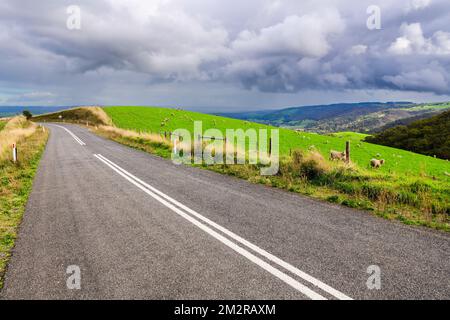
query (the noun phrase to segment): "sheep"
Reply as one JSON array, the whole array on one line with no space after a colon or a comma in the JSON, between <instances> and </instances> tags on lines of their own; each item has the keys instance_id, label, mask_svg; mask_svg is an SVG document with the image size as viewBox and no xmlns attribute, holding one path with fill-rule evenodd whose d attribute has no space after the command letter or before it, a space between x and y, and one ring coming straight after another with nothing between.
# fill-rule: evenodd
<instances>
[{"instance_id":1,"label":"sheep","mask_svg":"<svg viewBox=\"0 0 450 320\"><path fill-rule=\"evenodd\" d=\"M330 152L330 160L334 161L335 160L345 160L346 155L345 152L340 152L332 150Z\"/></svg>"},{"instance_id":2,"label":"sheep","mask_svg":"<svg viewBox=\"0 0 450 320\"><path fill-rule=\"evenodd\" d=\"M384 166L385 160L383 159L380 160L376 159L371 159L370 164L372 168L380 168L383 164Z\"/></svg>"}]
</instances>

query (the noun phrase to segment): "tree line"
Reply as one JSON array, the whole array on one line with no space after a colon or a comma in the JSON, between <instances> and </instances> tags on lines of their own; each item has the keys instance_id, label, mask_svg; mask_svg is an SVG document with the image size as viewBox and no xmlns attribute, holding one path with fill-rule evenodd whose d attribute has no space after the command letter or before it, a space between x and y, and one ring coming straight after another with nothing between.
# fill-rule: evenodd
<instances>
[{"instance_id":1,"label":"tree line","mask_svg":"<svg viewBox=\"0 0 450 320\"><path fill-rule=\"evenodd\" d=\"M425 119L413 122L408 125L401 125L387 129L377 134L370 136L365 139L366 142L383 145L406 150L430 156L435 156L444 159L450 159L450 111L446 111L438 115Z\"/></svg>"}]
</instances>

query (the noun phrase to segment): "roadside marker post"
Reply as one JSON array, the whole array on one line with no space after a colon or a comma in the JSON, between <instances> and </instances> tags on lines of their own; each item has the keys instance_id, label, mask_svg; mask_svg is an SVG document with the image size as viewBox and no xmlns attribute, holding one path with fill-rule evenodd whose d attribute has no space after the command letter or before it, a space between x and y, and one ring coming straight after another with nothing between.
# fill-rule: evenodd
<instances>
[{"instance_id":1,"label":"roadside marker post","mask_svg":"<svg viewBox=\"0 0 450 320\"><path fill-rule=\"evenodd\" d=\"M17 155L17 148L15 142L12 146L13 158L13 162L16 163L18 158Z\"/></svg>"},{"instance_id":2,"label":"roadside marker post","mask_svg":"<svg viewBox=\"0 0 450 320\"><path fill-rule=\"evenodd\" d=\"M177 154L177 138L178 137L174 136L173 143L174 149L173 147L174 154Z\"/></svg>"}]
</instances>

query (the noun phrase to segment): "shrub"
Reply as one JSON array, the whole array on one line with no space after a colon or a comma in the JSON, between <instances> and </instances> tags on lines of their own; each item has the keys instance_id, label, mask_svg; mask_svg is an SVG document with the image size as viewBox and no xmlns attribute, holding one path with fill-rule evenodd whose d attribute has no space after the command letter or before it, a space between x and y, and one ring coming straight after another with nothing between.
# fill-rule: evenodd
<instances>
[{"instance_id":1,"label":"shrub","mask_svg":"<svg viewBox=\"0 0 450 320\"><path fill-rule=\"evenodd\" d=\"M293 164L299 166L302 162L304 158L304 155L302 151L300 150L296 150L292 151L292 156L291 154L292 162Z\"/></svg>"},{"instance_id":2,"label":"shrub","mask_svg":"<svg viewBox=\"0 0 450 320\"><path fill-rule=\"evenodd\" d=\"M329 168L327 163L321 154L315 151L312 151L304 158L300 164L300 175L307 178L309 180L313 180L317 179L326 173Z\"/></svg>"},{"instance_id":3,"label":"shrub","mask_svg":"<svg viewBox=\"0 0 450 320\"><path fill-rule=\"evenodd\" d=\"M309 180L313 180L319 178L324 172L322 168L318 165L318 163L313 160L307 160L301 164L300 171L300 175L305 177Z\"/></svg>"},{"instance_id":4,"label":"shrub","mask_svg":"<svg viewBox=\"0 0 450 320\"><path fill-rule=\"evenodd\" d=\"M362 185L361 189L364 195L368 197L371 200L379 200L383 193L386 191L384 187L379 185L366 183Z\"/></svg>"},{"instance_id":5,"label":"shrub","mask_svg":"<svg viewBox=\"0 0 450 320\"><path fill-rule=\"evenodd\" d=\"M373 210L373 208L370 203L370 202L363 200L344 199L341 203L341 204L351 208L356 208L368 210Z\"/></svg>"},{"instance_id":6,"label":"shrub","mask_svg":"<svg viewBox=\"0 0 450 320\"><path fill-rule=\"evenodd\" d=\"M424 192L427 192L431 191L431 186L428 184L422 181L421 181L418 180L413 183L409 185L409 187L410 191L416 194Z\"/></svg>"},{"instance_id":7,"label":"shrub","mask_svg":"<svg viewBox=\"0 0 450 320\"><path fill-rule=\"evenodd\" d=\"M397 194L397 200L399 203L408 204L412 206L418 207L420 203L419 199L417 195L418 194L411 193L410 191L400 190Z\"/></svg>"},{"instance_id":8,"label":"shrub","mask_svg":"<svg viewBox=\"0 0 450 320\"><path fill-rule=\"evenodd\" d=\"M24 115L27 120L28 120L32 118L32 113L30 111L26 110L23 111L23 117Z\"/></svg>"},{"instance_id":9,"label":"shrub","mask_svg":"<svg viewBox=\"0 0 450 320\"><path fill-rule=\"evenodd\" d=\"M360 189L356 184L349 182L335 182L334 186L337 190L347 194L353 195L359 193Z\"/></svg>"},{"instance_id":10,"label":"shrub","mask_svg":"<svg viewBox=\"0 0 450 320\"><path fill-rule=\"evenodd\" d=\"M304 156L301 150L294 150L289 158L285 158L280 160L280 166L279 170L278 175L284 177L288 179L296 178L300 177L300 170L301 164L304 158Z\"/></svg>"},{"instance_id":11,"label":"shrub","mask_svg":"<svg viewBox=\"0 0 450 320\"><path fill-rule=\"evenodd\" d=\"M328 197L327 196L327 201L333 203L339 203L339 196L335 195L333 195Z\"/></svg>"},{"instance_id":12,"label":"shrub","mask_svg":"<svg viewBox=\"0 0 450 320\"><path fill-rule=\"evenodd\" d=\"M350 199L347 199L343 200L341 204L348 207L352 208L356 208L358 207L358 203L354 200Z\"/></svg>"}]
</instances>

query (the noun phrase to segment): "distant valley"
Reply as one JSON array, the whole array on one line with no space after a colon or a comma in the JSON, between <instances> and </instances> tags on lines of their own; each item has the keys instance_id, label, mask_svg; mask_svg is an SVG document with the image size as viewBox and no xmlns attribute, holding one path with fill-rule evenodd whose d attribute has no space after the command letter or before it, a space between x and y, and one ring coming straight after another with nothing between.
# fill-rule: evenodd
<instances>
[{"instance_id":1,"label":"distant valley","mask_svg":"<svg viewBox=\"0 0 450 320\"><path fill-rule=\"evenodd\" d=\"M218 115L292 129L311 132L324 133L346 131L351 131L365 133L371 133L380 131L399 124L408 124L414 121L427 118L449 109L450 109L450 103L417 104L410 102L389 102L385 103L375 102L364 102L360 103L344 103L338 104L295 107L277 110L235 113L220 113Z\"/></svg>"}]
</instances>

